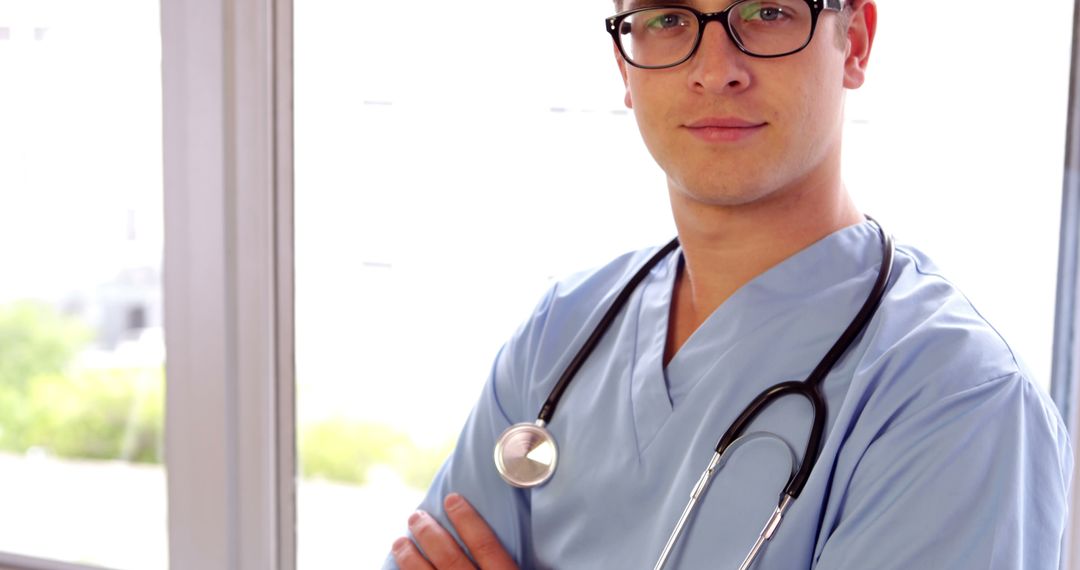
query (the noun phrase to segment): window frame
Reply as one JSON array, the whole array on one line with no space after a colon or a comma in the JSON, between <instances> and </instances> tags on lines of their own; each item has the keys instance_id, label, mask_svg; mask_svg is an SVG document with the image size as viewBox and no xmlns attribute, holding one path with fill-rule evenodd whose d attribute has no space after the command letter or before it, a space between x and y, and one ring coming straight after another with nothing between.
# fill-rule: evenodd
<instances>
[{"instance_id":1,"label":"window frame","mask_svg":"<svg viewBox=\"0 0 1080 570\"><path fill-rule=\"evenodd\" d=\"M1074 11L1068 119L1064 168L1055 320L1051 391L1068 429L1074 448L1074 467L1070 492L1070 511L1060 565L1061 569L1080 568L1080 492L1076 491L1080 483L1080 462L1076 453L1080 428L1080 289L1080 181L1080 68L1078 60L1080 53L1080 0L1074 2Z\"/></svg>"},{"instance_id":2,"label":"window frame","mask_svg":"<svg viewBox=\"0 0 1080 570\"><path fill-rule=\"evenodd\" d=\"M46 559L4 552L0 552L0 570L111 570L97 566L93 567L60 561L56 560Z\"/></svg>"},{"instance_id":3,"label":"window frame","mask_svg":"<svg viewBox=\"0 0 1080 570\"><path fill-rule=\"evenodd\" d=\"M291 570L295 567L295 471L292 243L292 0L163 0L166 222L165 263L167 369L166 442L171 568Z\"/></svg>"}]
</instances>

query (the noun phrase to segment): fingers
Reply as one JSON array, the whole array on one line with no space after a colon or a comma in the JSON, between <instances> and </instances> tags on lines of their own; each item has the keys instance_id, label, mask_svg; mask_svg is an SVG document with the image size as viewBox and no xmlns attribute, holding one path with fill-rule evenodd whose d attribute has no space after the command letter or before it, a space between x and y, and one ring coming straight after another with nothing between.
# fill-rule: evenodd
<instances>
[{"instance_id":1,"label":"fingers","mask_svg":"<svg viewBox=\"0 0 1080 570\"><path fill-rule=\"evenodd\" d=\"M409 518L409 529L416 542L403 537L394 542L392 555L401 570L476 570L472 562L450 533L428 514L422 511L418 511ZM475 509L458 494L450 494L445 499L444 506L451 523L482 570L516 570L517 566L501 544L495 534Z\"/></svg>"},{"instance_id":2,"label":"fingers","mask_svg":"<svg viewBox=\"0 0 1080 570\"><path fill-rule=\"evenodd\" d=\"M495 534L475 509L463 498L457 494L449 494L444 501L444 507L451 522L479 566L484 570L508 570L517 568L513 560L503 547Z\"/></svg>"},{"instance_id":3,"label":"fingers","mask_svg":"<svg viewBox=\"0 0 1080 570\"><path fill-rule=\"evenodd\" d=\"M428 514L422 511L417 511L409 519L409 528L417 544L423 551L430 563L428 566L413 566L417 569L435 568L441 570L475 570L475 567L455 540L437 521Z\"/></svg>"},{"instance_id":4,"label":"fingers","mask_svg":"<svg viewBox=\"0 0 1080 570\"><path fill-rule=\"evenodd\" d=\"M392 549L392 554L400 570L434 570L433 566L426 560L412 541L406 537L401 537L394 542Z\"/></svg>"}]
</instances>

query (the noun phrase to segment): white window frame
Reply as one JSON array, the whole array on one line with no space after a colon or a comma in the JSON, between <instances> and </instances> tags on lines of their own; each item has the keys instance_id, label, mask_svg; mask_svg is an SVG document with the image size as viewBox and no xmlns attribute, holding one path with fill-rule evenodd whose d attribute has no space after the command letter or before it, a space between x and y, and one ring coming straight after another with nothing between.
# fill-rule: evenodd
<instances>
[{"instance_id":1,"label":"white window frame","mask_svg":"<svg viewBox=\"0 0 1080 570\"><path fill-rule=\"evenodd\" d=\"M167 348L166 464L168 481L170 568L292 570L295 566L295 470L292 259L292 0L163 0L166 218L165 277L165 317Z\"/></svg>"}]
</instances>

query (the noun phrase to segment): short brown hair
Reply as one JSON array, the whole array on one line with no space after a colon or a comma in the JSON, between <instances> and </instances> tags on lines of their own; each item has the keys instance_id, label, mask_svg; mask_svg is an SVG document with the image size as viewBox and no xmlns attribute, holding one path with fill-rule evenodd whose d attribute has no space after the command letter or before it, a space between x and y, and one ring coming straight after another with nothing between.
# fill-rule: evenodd
<instances>
[{"instance_id":1,"label":"short brown hair","mask_svg":"<svg viewBox=\"0 0 1080 570\"><path fill-rule=\"evenodd\" d=\"M850 25L853 12L853 8L854 0L842 0L842 8L835 21L836 25L836 40L839 48L843 49L846 45L844 40L846 35L848 26Z\"/></svg>"}]
</instances>

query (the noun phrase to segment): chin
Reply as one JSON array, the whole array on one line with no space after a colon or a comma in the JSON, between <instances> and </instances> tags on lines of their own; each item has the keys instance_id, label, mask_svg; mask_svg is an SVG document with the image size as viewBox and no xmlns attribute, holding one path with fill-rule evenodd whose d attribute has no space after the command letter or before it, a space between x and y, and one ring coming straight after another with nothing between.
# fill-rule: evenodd
<instances>
[{"instance_id":1,"label":"chin","mask_svg":"<svg viewBox=\"0 0 1080 570\"><path fill-rule=\"evenodd\" d=\"M669 178L669 187L673 198L677 195L684 200L707 206L728 208L746 206L762 202L773 196L778 191L766 184L741 181L724 184L688 184L679 182Z\"/></svg>"}]
</instances>

